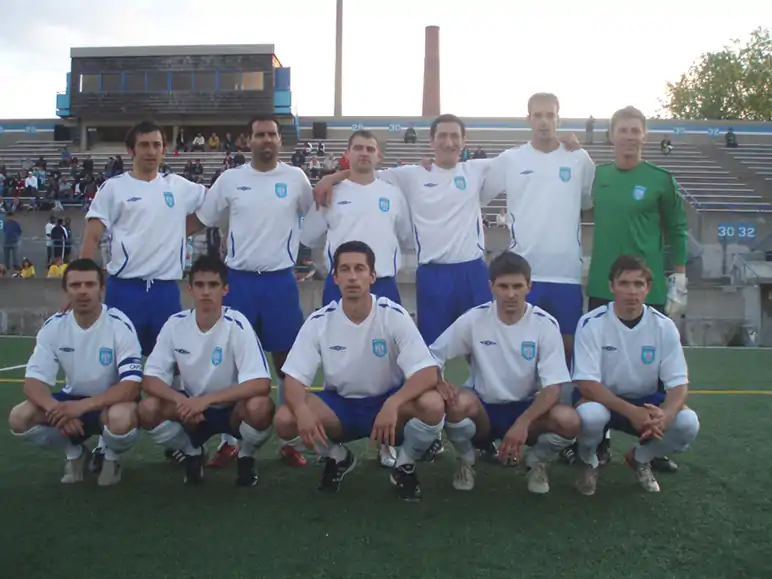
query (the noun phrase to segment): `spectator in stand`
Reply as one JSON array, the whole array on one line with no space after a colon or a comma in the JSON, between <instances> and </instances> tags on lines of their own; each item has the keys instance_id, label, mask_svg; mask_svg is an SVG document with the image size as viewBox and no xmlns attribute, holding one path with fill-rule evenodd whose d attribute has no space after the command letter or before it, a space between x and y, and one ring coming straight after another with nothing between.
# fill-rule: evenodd
<instances>
[{"instance_id":1,"label":"spectator in stand","mask_svg":"<svg viewBox=\"0 0 772 579\"><path fill-rule=\"evenodd\" d=\"M83 208L87 210L94 198L99 188L104 181L102 179L96 180L92 177L87 178L83 184L81 184L81 191L83 202Z\"/></svg>"},{"instance_id":2,"label":"spectator in stand","mask_svg":"<svg viewBox=\"0 0 772 579\"><path fill-rule=\"evenodd\" d=\"M194 152L203 152L205 149L206 142L203 134L199 132L193 140L192 142L191 151Z\"/></svg>"},{"instance_id":3,"label":"spectator in stand","mask_svg":"<svg viewBox=\"0 0 772 579\"><path fill-rule=\"evenodd\" d=\"M480 145L478 147L472 156L473 159L487 159L487 154Z\"/></svg>"},{"instance_id":4,"label":"spectator in stand","mask_svg":"<svg viewBox=\"0 0 772 579\"><path fill-rule=\"evenodd\" d=\"M175 145L175 155L181 151L186 152L188 151L187 136L185 132L184 128L180 128Z\"/></svg>"},{"instance_id":5,"label":"spectator in stand","mask_svg":"<svg viewBox=\"0 0 772 579\"><path fill-rule=\"evenodd\" d=\"M338 167L339 171L350 170L350 162L348 150L345 150L342 155L338 162Z\"/></svg>"},{"instance_id":6,"label":"spectator in stand","mask_svg":"<svg viewBox=\"0 0 772 579\"><path fill-rule=\"evenodd\" d=\"M94 163L90 156L88 156L83 162L83 171L84 175L92 175L94 171Z\"/></svg>"},{"instance_id":7,"label":"spectator in stand","mask_svg":"<svg viewBox=\"0 0 772 579\"><path fill-rule=\"evenodd\" d=\"M586 123L586 144L593 144L594 140L594 136L595 120L591 115L588 119Z\"/></svg>"},{"instance_id":8,"label":"spectator in stand","mask_svg":"<svg viewBox=\"0 0 772 579\"><path fill-rule=\"evenodd\" d=\"M236 138L235 142L234 149L237 152L241 151L243 147L244 140L242 135L241 134Z\"/></svg>"},{"instance_id":9,"label":"spectator in stand","mask_svg":"<svg viewBox=\"0 0 772 579\"><path fill-rule=\"evenodd\" d=\"M303 152L306 157L307 157L311 154L312 150L311 144L307 141L306 141L303 146Z\"/></svg>"},{"instance_id":10,"label":"spectator in stand","mask_svg":"<svg viewBox=\"0 0 772 579\"><path fill-rule=\"evenodd\" d=\"M293 154L291 160L291 164L296 167L303 168L306 163L306 156L302 150L298 147Z\"/></svg>"},{"instance_id":11,"label":"spectator in stand","mask_svg":"<svg viewBox=\"0 0 772 579\"><path fill-rule=\"evenodd\" d=\"M114 172L115 159L111 156L106 163L104 169L104 173L105 177L109 179L113 176Z\"/></svg>"},{"instance_id":12,"label":"spectator in stand","mask_svg":"<svg viewBox=\"0 0 772 579\"><path fill-rule=\"evenodd\" d=\"M460 158L461 162L465 162L469 160L470 160L471 156L468 146L465 145L461 151L460 154Z\"/></svg>"},{"instance_id":13,"label":"spectator in stand","mask_svg":"<svg viewBox=\"0 0 772 579\"><path fill-rule=\"evenodd\" d=\"M321 177L322 169L322 165L317 156L313 156L309 164L309 174L311 179L317 179Z\"/></svg>"},{"instance_id":14,"label":"spectator in stand","mask_svg":"<svg viewBox=\"0 0 772 579\"><path fill-rule=\"evenodd\" d=\"M3 230L3 249L5 266L10 270L17 270L20 268L18 256L18 252L19 244L22 233L22 229L15 217L14 213L11 211L6 214Z\"/></svg>"},{"instance_id":15,"label":"spectator in stand","mask_svg":"<svg viewBox=\"0 0 772 579\"><path fill-rule=\"evenodd\" d=\"M233 160L232 158L229 150L226 150L226 154L222 164L222 170L226 170L233 167Z\"/></svg>"},{"instance_id":16,"label":"spectator in stand","mask_svg":"<svg viewBox=\"0 0 772 579\"><path fill-rule=\"evenodd\" d=\"M325 149L325 145L322 141L318 141L316 147L315 155L319 157L324 157L326 153Z\"/></svg>"},{"instance_id":17,"label":"spectator in stand","mask_svg":"<svg viewBox=\"0 0 772 579\"><path fill-rule=\"evenodd\" d=\"M64 264L61 256L55 258L54 262L49 266L47 278L62 278L67 268L67 264Z\"/></svg>"},{"instance_id":18,"label":"spectator in stand","mask_svg":"<svg viewBox=\"0 0 772 579\"><path fill-rule=\"evenodd\" d=\"M39 198L38 184L38 180L34 173L28 173L24 181L25 196L34 199L35 206L37 206Z\"/></svg>"},{"instance_id":19,"label":"spectator in stand","mask_svg":"<svg viewBox=\"0 0 772 579\"><path fill-rule=\"evenodd\" d=\"M22 261L22 266L20 270L18 275L23 279L27 279L34 278L36 274L35 268L31 261L25 256Z\"/></svg>"},{"instance_id":20,"label":"spectator in stand","mask_svg":"<svg viewBox=\"0 0 772 579\"><path fill-rule=\"evenodd\" d=\"M213 132L208 140L208 146L211 151L220 151L220 139L217 134Z\"/></svg>"},{"instance_id":21,"label":"spectator in stand","mask_svg":"<svg viewBox=\"0 0 772 579\"><path fill-rule=\"evenodd\" d=\"M673 149L674 148L670 139L669 138L665 138L661 141L660 145L661 151L663 155L669 155L670 153Z\"/></svg>"},{"instance_id":22,"label":"spectator in stand","mask_svg":"<svg viewBox=\"0 0 772 579\"><path fill-rule=\"evenodd\" d=\"M46 171L47 167L47 162L42 155L41 155L35 163L34 166L35 167L42 169L44 171Z\"/></svg>"},{"instance_id":23,"label":"spectator in stand","mask_svg":"<svg viewBox=\"0 0 772 579\"><path fill-rule=\"evenodd\" d=\"M244 165L246 162L245 157L242 153L238 153L234 156L233 160L233 164L234 168L237 167Z\"/></svg>"},{"instance_id":24,"label":"spectator in stand","mask_svg":"<svg viewBox=\"0 0 772 579\"><path fill-rule=\"evenodd\" d=\"M325 175L335 173L337 164L333 153L329 153L325 158L323 164L323 171Z\"/></svg>"},{"instance_id":25,"label":"spectator in stand","mask_svg":"<svg viewBox=\"0 0 772 579\"><path fill-rule=\"evenodd\" d=\"M121 155L117 155L115 160L114 169L114 176L121 175L124 171L124 163Z\"/></svg>"},{"instance_id":26,"label":"spectator in stand","mask_svg":"<svg viewBox=\"0 0 772 579\"><path fill-rule=\"evenodd\" d=\"M223 171L219 169L213 173L213 174L210 181L209 187L211 188L215 183L222 173Z\"/></svg>"},{"instance_id":27,"label":"spectator in stand","mask_svg":"<svg viewBox=\"0 0 772 579\"><path fill-rule=\"evenodd\" d=\"M228 132L225 136L223 143L223 149L227 152L231 152L234 150L235 144L233 139L231 135L232 134Z\"/></svg>"},{"instance_id":28,"label":"spectator in stand","mask_svg":"<svg viewBox=\"0 0 772 579\"><path fill-rule=\"evenodd\" d=\"M193 167L193 175L196 176L202 176L204 173L204 169L200 159L196 159L194 164Z\"/></svg>"},{"instance_id":29,"label":"spectator in stand","mask_svg":"<svg viewBox=\"0 0 772 579\"><path fill-rule=\"evenodd\" d=\"M53 244L51 236L51 232L56 225L56 219L54 215L50 215L48 223L46 223L45 228L45 232L47 260L47 265L51 264L53 260Z\"/></svg>"},{"instance_id":30,"label":"spectator in stand","mask_svg":"<svg viewBox=\"0 0 772 579\"><path fill-rule=\"evenodd\" d=\"M250 139L247 135L242 133L240 136L241 140L241 145L239 149L240 152L249 152L250 150L250 144L249 146Z\"/></svg>"},{"instance_id":31,"label":"spectator in stand","mask_svg":"<svg viewBox=\"0 0 772 579\"><path fill-rule=\"evenodd\" d=\"M192 181L194 173L193 172L193 164L192 160L188 160L184 166L182 175L186 180Z\"/></svg>"},{"instance_id":32,"label":"spectator in stand","mask_svg":"<svg viewBox=\"0 0 772 579\"><path fill-rule=\"evenodd\" d=\"M69 167L72 157L66 145L60 153L60 158L59 167L65 168Z\"/></svg>"},{"instance_id":33,"label":"spectator in stand","mask_svg":"<svg viewBox=\"0 0 772 579\"><path fill-rule=\"evenodd\" d=\"M414 127L411 124L406 130L404 134L404 142L407 144L413 144L417 143L417 133Z\"/></svg>"},{"instance_id":34,"label":"spectator in stand","mask_svg":"<svg viewBox=\"0 0 772 579\"><path fill-rule=\"evenodd\" d=\"M506 209L502 208L496 217L496 225L499 227L506 228L508 227L507 220Z\"/></svg>"},{"instance_id":35,"label":"spectator in stand","mask_svg":"<svg viewBox=\"0 0 772 579\"><path fill-rule=\"evenodd\" d=\"M64 249L64 262L69 264L71 255L72 245L72 235L71 218L67 216L64 220L64 227L66 234Z\"/></svg>"},{"instance_id":36,"label":"spectator in stand","mask_svg":"<svg viewBox=\"0 0 772 579\"><path fill-rule=\"evenodd\" d=\"M54 261L56 261L57 257L64 260L64 255L67 238L67 232L64 226L63 219L59 218L57 221L51 232L52 248Z\"/></svg>"},{"instance_id":37,"label":"spectator in stand","mask_svg":"<svg viewBox=\"0 0 772 579\"><path fill-rule=\"evenodd\" d=\"M738 148L738 141L735 133L734 132L732 127L729 127L725 135L725 143L726 147L731 148Z\"/></svg>"},{"instance_id":38,"label":"spectator in stand","mask_svg":"<svg viewBox=\"0 0 772 579\"><path fill-rule=\"evenodd\" d=\"M0 170L0 213L5 213L5 202L4 198L6 183L6 176L4 171Z\"/></svg>"}]
</instances>

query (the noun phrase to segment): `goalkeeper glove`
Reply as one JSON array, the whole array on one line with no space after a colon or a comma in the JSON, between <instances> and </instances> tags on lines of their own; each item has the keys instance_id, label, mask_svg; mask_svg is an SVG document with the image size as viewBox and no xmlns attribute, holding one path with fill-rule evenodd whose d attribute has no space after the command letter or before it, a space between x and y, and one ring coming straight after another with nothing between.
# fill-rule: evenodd
<instances>
[{"instance_id":1,"label":"goalkeeper glove","mask_svg":"<svg viewBox=\"0 0 772 579\"><path fill-rule=\"evenodd\" d=\"M687 287L687 281L685 273L673 273L668 277L667 284L667 301L665 311L668 316L674 320L680 318L686 309L688 292Z\"/></svg>"}]
</instances>

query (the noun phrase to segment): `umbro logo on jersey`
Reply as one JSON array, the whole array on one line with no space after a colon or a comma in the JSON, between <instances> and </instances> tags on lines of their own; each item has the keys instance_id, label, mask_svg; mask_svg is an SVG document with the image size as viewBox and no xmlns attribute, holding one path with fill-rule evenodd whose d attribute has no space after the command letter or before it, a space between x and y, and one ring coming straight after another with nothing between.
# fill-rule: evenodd
<instances>
[{"instance_id":1,"label":"umbro logo on jersey","mask_svg":"<svg viewBox=\"0 0 772 579\"><path fill-rule=\"evenodd\" d=\"M532 170L525 170L520 173L522 175L529 175L535 172Z\"/></svg>"},{"instance_id":2,"label":"umbro logo on jersey","mask_svg":"<svg viewBox=\"0 0 772 579\"><path fill-rule=\"evenodd\" d=\"M330 347L330 350L337 351L341 351L346 350L346 347L344 346L339 345L335 345Z\"/></svg>"},{"instance_id":3,"label":"umbro logo on jersey","mask_svg":"<svg viewBox=\"0 0 772 579\"><path fill-rule=\"evenodd\" d=\"M70 347L60 347L59 350L63 352L69 353L74 352L74 348Z\"/></svg>"},{"instance_id":4,"label":"umbro logo on jersey","mask_svg":"<svg viewBox=\"0 0 772 579\"><path fill-rule=\"evenodd\" d=\"M142 197L132 197L126 200L130 203L135 202L143 199L142 198Z\"/></svg>"},{"instance_id":5,"label":"umbro logo on jersey","mask_svg":"<svg viewBox=\"0 0 772 579\"><path fill-rule=\"evenodd\" d=\"M184 349L174 349L175 352L181 354L185 355L189 355L190 353L190 352Z\"/></svg>"},{"instance_id":6,"label":"umbro logo on jersey","mask_svg":"<svg viewBox=\"0 0 772 579\"><path fill-rule=\"evenodd\" d=\"M435 183L427 183L423 185L425 186L423 187L430 188L436 187L439 185Z\"/></svg>"},{"instance_id":7,"label":"umbro logo on jersey","mask_svg":"<svg viewBox=\"0 0 772 579\"><path fill-rule=\"evenodd\" d=\"M251 187L247 186L240 186L236 188L238 189L236 190L243 191L247 191L252 189Z\"/></svg>"},{"instance_id":8,"label":"umbro logo on jersey","mask_svg":"<svg viewBox=\"0 0 772 579\"><path fill-rule=\"evenodd\" d=\"M494 341L488 340L482 340L484 341L480 341L480 344L487 346L490 346L498 344Z\"/></svg>"},{"instance_id":9,"label":"umbro logo on jersey","mask_svg":"<svg viewBox=\"0 0 772 579\"><path fill-rule=\"evenodd\" d=\"M336 203L339 205L344 205L349 204L352 202L347 200L343 200Z\"/></svg>"},{"instance_id":10,"label":"umbro logo on jersey","mask_svg":"<svg viewBox=\"0 0 772 579\"><path fill-rule=\"evenodd\" d=\"M617 349L615 346L607 345L602 347L603 350L606 351L612 352L613 351L617 351Z\"/></svg>"}]
</instances>

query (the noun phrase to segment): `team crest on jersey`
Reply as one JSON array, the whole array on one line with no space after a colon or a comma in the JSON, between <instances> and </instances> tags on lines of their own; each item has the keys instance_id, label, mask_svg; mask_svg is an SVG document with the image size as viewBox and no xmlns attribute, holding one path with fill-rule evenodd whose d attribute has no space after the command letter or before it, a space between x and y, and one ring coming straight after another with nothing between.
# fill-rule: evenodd
<instances>
[{"instance_id":1,"label":"team crest on jersey","mask_svg":"<svg viewBox=\"0 0 772 579\"><path fill-rule=\"evenodd\" d=\"M638 185L633 188L633 198L637 201L639 201L643 199L646 193L647 188L643 186Z\"/></svg>"},{"instance_id":2,"label":"team crest on jersey","mask_svg":"<svg viewBox=\"0 0 772 579\"><path fill-rule=\"evenodd\" d=\"M164 195L164 199L167 206L170 208L174 207L175 203L174 194L170 191L165 191L163 195Z\"/></svg>"},{"instance_id":3,"label":"team crest on jersey","mask_svg":"<svg viewBox=\"0 0 772 579\"><path fill-rule=\"evenodd\" d=\"M287 189L287 185L284 183L276 183L275 188L275 193L277 197L281 198L285 198L287 195L288 190Z\"/></svg>"},{"instance_id":4,"label":"team crest on jersey","mask_svg":"<svg viewBox=\"0 0 772 579\"><path fill-rule=\"evenodd\" d=\"M379 209L383 212L388 212L390 209L390 201L388 198L382 197L378 200L379 205Z\"/></svg>"},{"instance_id":5,"label":"team crest on jersey","mask_svg":"<svg viewBox=\"0 0 772 579\"><path fill-rule=\"evenodd\" d=\"M222 348L220 347L216 347L213 352L212 357L212 363L214 366L218 366L222 363L223 355Z\"/></svg>"},{"instance_id":6,"label":"team crest on jersey","mask_svg":"<svg viewBox=\"0 0 772 579\"><path fill-rule=\"evenodd\" d=\"M113 350L110 348L100 348L99 353L99 361L101 365L106 366L112 364L113 360Z\"/></svg>"},{"instance_id":7,"label":"team crest on jersey","mask_svg":"<svg viewBox=\"0 0 772 579\"><path fill-rule=\"evenodd\" d=\"M654 362L655 358L656 351L655 347L651 346L643 346L641 352L641 359L644 364L650 364Z\"/></svg>"},{"instance_id":8,"label":"team crest on jersey","mask_svg":"<svg viewBox=\"0 0 772 579\"><path fill-rule=\"evenodd\" d=\"M529 341L525 341L521 343L521 354L525 360L529 361L534 359L536 352L536 346L535 342Z\"/></svg>"},{"instance_id":9,"label":"team crest on jersey","mask_svg":"<svg viewBox=\"0 0 772 579\"><path fill-rule=\"evenodd\" d=\"M559 171L559 175L560 179L564 182L569 182L571 179L572 172L571 167L561 167Z\"/></svg>"},{"instance_id":10,"label":"team crest on jersey","mask_svg":"<svg viewBox=\"0 0 772 579\"><path fill-rule=\"evenodd\" d=\"M372 342L372 348L373 352L376 357L384 357L387 353L387 345L385 340L381 339L373 339Z\"/></svg>"},{"instance_id":11,"label":"team crest on jersey","mask_svg":"<svg viewBox=\"0 0 772 579\"><path fill-rule=\"evenodd\" d=\"M465 190L467 185L466 180L464 176L456 176L454 179L455 186L460 190Z\"/></svg>"}]
</instances>

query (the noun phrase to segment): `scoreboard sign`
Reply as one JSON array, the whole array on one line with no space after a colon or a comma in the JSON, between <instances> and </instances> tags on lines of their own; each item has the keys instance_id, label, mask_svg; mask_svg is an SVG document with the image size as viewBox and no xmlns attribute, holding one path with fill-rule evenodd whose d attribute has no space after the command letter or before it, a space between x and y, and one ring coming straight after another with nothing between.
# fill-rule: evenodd
<instances>
[{"instance_id":1,"label":"scoreboard sign","mask_svg":"<svg viewBox=\"0 0 772 579\"><path fill-rule=\"evenodd\" d=\"M751 244L755 242L757 238L757 229L754 223L732 222L718 223L717 231L717 235L719 243Z\"/></svg>"}]
</instances>

